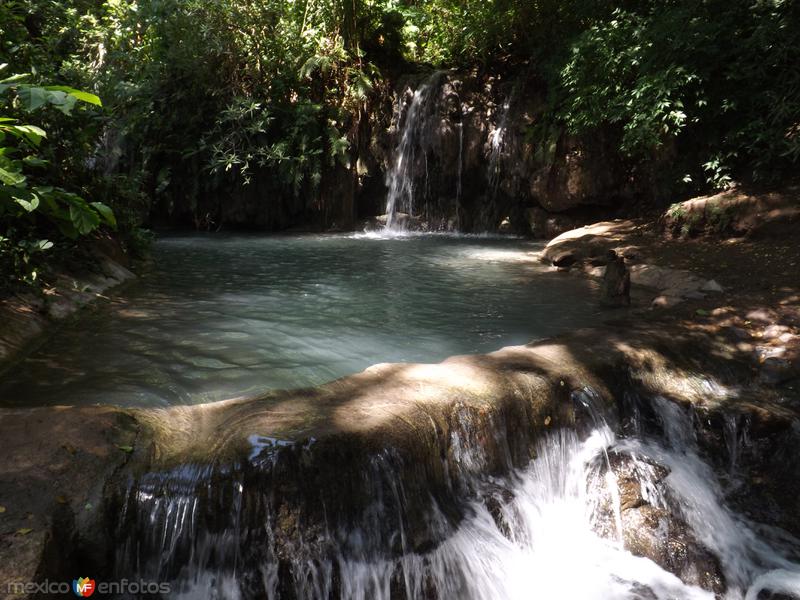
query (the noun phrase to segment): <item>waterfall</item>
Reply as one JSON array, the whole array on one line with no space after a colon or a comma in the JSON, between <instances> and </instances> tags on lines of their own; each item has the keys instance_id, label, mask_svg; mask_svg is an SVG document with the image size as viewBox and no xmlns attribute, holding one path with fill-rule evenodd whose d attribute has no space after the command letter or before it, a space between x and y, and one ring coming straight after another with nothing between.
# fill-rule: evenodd
<instances>
[{"instance_id":1,"label":"waterfall","mask_svg":"<svg viewBox=\"0 0 800 600\"><path fill-rule=\"evenodd\" d=\"M606 600L757 600L763 590L800 596L800 566L794 562L800 548L787 534L758 526L726 506L722 484L698 449L689 411L663 398L649 399L647 411L656 415L656 425L635 424L636 435L620 434L613 415L603 414L590 389L573 392L573 403L590 417L584 429L553 429L539 440L529 464L502 477L486 475L487 460L471 434L453 436L449 443L462 477L452 488L460 497L460 520L437 497L413 498L400 475L401 457L388 449L373 456L359 480L369 486L369 502L358 517L337 523L329 505L324 523L316 527L298 518L288 539L278 522L291 517L272 506L279 498L272 483L253 484L245 476L248 470L268 471L292 444L278 440L256 446L246 468L220 473L189 467L163 474L151 474L131 487L122 520L128 524L127 539L118 561L119 574L172 583L172 598L278 598L366 600L464 599L469 600L589 599ZM683 546L683 555L667 555L670 569L654 560L635 555L627 549L626 535L646 535L650 543L670 553L673 543ZM662 521L650 531L635 519L631 493ZM297 452L313 451L313 440ZM419 532L424 531L429 540L420 542Z\"/></svg>"},{"instance_id":2,"label":"waterfall","mask_svg":"<svg viewBox=\"0 0 800 600\"><path fill-rule=\"evenodd\" d=\"M462 185L463 163L463 121L458 122L459 136L458 165L456 193L456 201L455 205L456 213L456 229L461 229L461 207Z\"/></svg>"},{"instance_id":3,"label":"waterfall","mask_svg":"<svg viewBox=\"0 0 800 600\"><path fill-rule=\"evenodd\" d=\"M411 217L414 213L415 187L414 185L417 153L421 151L426 163L427 174L427 158L426 145L428 132L428 118L432 114L430 101L438 90L442 76L442 72L435 72L413 92L412 98L404 112L401 94L398 110L398 123L399 139L391 166L386 175L388 191L386 210L386 229L404 229L404 223L398 218L399 212Z\"/></svg>"},{"instance_id":4,"label":"waterfall","mask_svg":"<svg viewBox=\"0 0 800 600\"><path fill-rule=\"evenodd\" d=\"M488 173L489 185L493 195L495 196L500 183L500 173L501 169L500 162L504 154L505 146L505 141L508 125L508 120L513 98L513 92L504 100L499 118L494 128L489 135L489 142Z\"/></svg>"}]
</instances>

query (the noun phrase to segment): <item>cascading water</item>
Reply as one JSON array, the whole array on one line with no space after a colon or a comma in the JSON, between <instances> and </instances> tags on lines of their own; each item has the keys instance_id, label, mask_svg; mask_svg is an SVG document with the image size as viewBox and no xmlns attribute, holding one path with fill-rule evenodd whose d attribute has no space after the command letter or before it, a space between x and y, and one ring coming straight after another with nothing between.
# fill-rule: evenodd
<instances>
[{"instance_id":1,"label":"cascading water","mask_svg":"<svg viewBox=\"0 0 800 600\"><path fill-rule=\"evenodd\" d=\"M451 436L450 451L460 473L450 473L458 511L443 504L441 494L412 499L401 475L401 459L389 449L374 455L357 480L367 484L369 501L358 515L343 521L334 519L334 506L324 506L325 522L313 525L278 508L281 494L269 479L256 484L251 472L272 472L293 444L267 438L254 439L250 463L221 471L186 467L166 474L150 474L132 486L123 513L127 539L117 561L119 574L172 582L174 598L442 599L493 600L511 599L758 600L773 592L800 598L799 543L784 533L760 527L726 507L722 485L697 448L689 412L667 400L655 397L648 406L658 423L633 428L640 433L629 436L615 433L614 419L603 413L590 389L573 392L573 402L590 415L583 436L573 429L555 429L539 441L529 465L498 478L485 475L487 460L469 432ZM680 541L681 556L666 555L670 568L626 550L631 535L642 537L644 529L652 544L668 552ZM647 505L661 520L649 529L632 519L638 505ZM309 439L295 455L314 451L314 441Z\"/></svg>"},{"instance_id":2,"label":"cascading water","mask_svg":"<svg viewBox=\"0 0 800 600\"><path fill-rule=\"evenodd\" d=\"M514 95L513 92L504 100L499 118L494 129L490 132L489 137L488 177L491 194L496 195L500 182L500 177L501 167L500 162L504 154L509 115Z\"/></svg>"},{"instance_id":3,"label":"cascading water","mask_svg":"<svg viewBox=\"0 0 800 600\"><path fill-rule=\"evenodd\" d=\"M459 134L458 165L455 209L456 207L456 228L460 230L461 224L461 206L462 188L463 166L463 155L464 133L463 122L459 122L458 126Z\"/></svg>"},{"instance_id":4,"label":"cascading water","mask_svg":"<svg viewBox=\"0 0 800 600\"><path fill-rule=\"evenodd\" d=\"M426 142L428 134L428 119L431 115L431 99L438 90L443 74L437 71L415 90L405 112L403 112L402 97L398 113L399 142L395 150L392 164L386 175L388 191L386 210L386 229L404 229L403 225L398 218L399 212L413 217L415 194L415 172L418 153L422 154L422 159L427 159Z\"/></svg>"}]
</instances>

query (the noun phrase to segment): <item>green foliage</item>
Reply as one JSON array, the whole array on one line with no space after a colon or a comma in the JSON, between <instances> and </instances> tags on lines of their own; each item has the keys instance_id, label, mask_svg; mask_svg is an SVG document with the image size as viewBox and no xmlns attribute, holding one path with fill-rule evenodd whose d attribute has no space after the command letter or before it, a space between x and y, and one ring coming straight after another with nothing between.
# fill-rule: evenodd
<instances>
[{"instance_id":1,"label":"green foliage","mask_svg":"<svg viewBox=\"0 0 800 600\"><path fill-rule=\"evenodd\" d=\"M592 135L601 129L613 132L619 140L619 151L632 164L649 161L674 162L675 182L699 188L725 188L736 180L776 180L796 173L800 155L800 3L792 0L667 0L621 1L602 3L585 0L540 0L529 2L514 0L433 0L402 7L410 57L444 66L490 63L501 71L504 65L523 65L523 73L547 84L550 108L543 116L542 134L558 124L577 134Z\"/></svg>"},{"instance_id":2,"label":"green foliage","mask_svg":"<svg viewBox=\"0 0 800 600\"><path fill-rule=\"evenodd\" d=\"M795 171L800 155L797 115L800 111L800 31L795 25L800 17L797 3L780 0L758 0L748 3L715 1L675 0L668 2L643 2L613 11L607 18L595 19L572 43L570 56L557 78L562 98L559 114L574 132L585 132L608 125L622 129L620 150L636 160L656 156L665 144L686 139L693 147L684 156L685 180L724 189L736 178L755 179L777 178Z\"/></svg>"},{"instance_id":3,"label":"green foliage","mask_svg":"<svg viewBox=\"0 0 800 600\"><path fill-rule=\"evenodd\" d=\"M264 200L319 210L326 180L334 170L352 165L361 130L378 94L394 75L424 67L483 67L502 78L524 78L527 88L546 89L546 108L528 128L528 140L541 160L551 156L565 129L579 134L609 133L633 171L643 164L686 189L723 188L740 179L768 180L793 174L800 160L800 3L792 0L656 0L601 2L594 0L294 0L7 0L0 4L0 61L30 75L0 81L0 98L7 100L0 125L2 208L15 225L4 243L37 259L36 240L79 238L105 222L133 248L142 248L148 239L139 226L154 214L180 213L183 219L203 222L208 197L218 202L256 186ZM36 110L35 125L25 115Z\"/></svg>"},{"instance_id":4,"label":"green foliage","mask_svg":"<svg viewBox=\"0 0 800 600\"><path fill-rule=\"evenodd\" d=\"M108 128L115 132L115 147L125 148L114 168L118 172L136 173L145 193L163 208L197 207L203 197L223 198L257 178L269 179L277 191L314 202L325 171L348 162L353 129L381 73L375 63L368 61L364 48L369 48L378 61L403 60L397 49L396 11L387 4L358 0L351 2L309 0L293 3L278 1L147 0L140 3L106 2L103 75L97 74L102 95L112 107Z\"/></svg>"},{"instance_id":5,"label":"green foliage","mask_svg":"<svg viewBox=\"0 0 800 600\"><path fill-rule=\"evenodd\" d=\"M609 20L595 25L581 35L573 48L572 56L560 73L565 92L565 105L562 110L566 123L575 131L583 131L599 127L606 123L619 124L623 131L621 150L632 155L647 152L660 146L665 138L677 135L687 124L686 104L697 93L693 87L699 80L698 75L680 64L653 64L653 42L647 38L647 23L642 17L616 9Z\"/></svg>"},{"instance_id":6,"label":"green foliage","mask_svg":"<svg viewBox=\"0 0 800 600\"><path fill-rule=\"evenodd\" d=\"M53 241L39 237L43 232L56 230L61 236L72 239L90 234L103 222L112 227L117 227L113 211L102 202L89 202L79 195L59 187L43 183L37 172L46 167L49 161L38 154L47 134L44 129L9 117L0 117L0 266L3 272L3 286L17 280L31 284L38 278L38 256L54 247ZM33 112L46 106L51 106L69 116L78 101L100 106L98 96L63 86L36 86L25 82L27 76L16 75L0 81L0 96L5 96L10 110L16 107L25 112Z\"/></svg>"}]
</instances>

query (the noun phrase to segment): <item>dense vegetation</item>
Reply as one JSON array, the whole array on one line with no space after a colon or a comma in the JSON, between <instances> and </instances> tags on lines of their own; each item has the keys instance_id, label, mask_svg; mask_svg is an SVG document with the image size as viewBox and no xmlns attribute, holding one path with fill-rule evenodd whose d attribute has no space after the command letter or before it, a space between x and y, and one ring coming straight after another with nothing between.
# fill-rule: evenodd
<instances>
[{"instance_id":1,"label":"dense vegetation","mask_svg":"<svg viewBox=\"0 0 800 600\"><path fill-rule=\"evenodd\" d=\"M74 249L77 239L118 223L118 237L135 248L143 237L138 228L154 212L169 212L178 203L192 207L199 197L268 181L264 200L288 194L311 207L324 202L325 181L336 164L348 165L373 97L401 72L437 66L503 70L540 81L548 92L548 121L584 135L601 128L616 131L621 155L633 166L660 161L663 176L693 192L740 180L773 181L790 175L800 159L800 5L790 0L643 0L602 3L590 0L191 0L7 0L0 5L0 78L12 78L0 87L3 120L0 141L3 173L0 191L0 270L3 283L34 278L44 258ZM215 217L197 209L185 217L199 227L213 227Z\"/></svg>"}]
</instances>

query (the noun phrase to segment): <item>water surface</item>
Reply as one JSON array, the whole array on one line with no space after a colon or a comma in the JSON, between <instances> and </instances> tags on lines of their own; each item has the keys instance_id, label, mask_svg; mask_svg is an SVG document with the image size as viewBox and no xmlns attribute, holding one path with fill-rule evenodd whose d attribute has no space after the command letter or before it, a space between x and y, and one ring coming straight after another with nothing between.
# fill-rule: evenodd
<instances>
[{"instance_id":1,"label":"water surface","mask_svg":"<svg viewBox=\"0 0 800 600\"><path fill-rule=\"evenodd\" d=\"M456 354L488 352L510 344L519 344L596 322L608 314L598 310L590 282L554 272L539 263L533 255L541 246L517 239L441 236L411 236L387 238L367 235L285 236L225 236L217 234L162 238L154 245L154 270L107 302L97 305L59 328L38 350L1 375L0 403L7 405L110 403L124 405L157 405L206 402L277 389L317 385L381 362L437 362Z\"/></svg>"}]
</instances>

